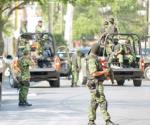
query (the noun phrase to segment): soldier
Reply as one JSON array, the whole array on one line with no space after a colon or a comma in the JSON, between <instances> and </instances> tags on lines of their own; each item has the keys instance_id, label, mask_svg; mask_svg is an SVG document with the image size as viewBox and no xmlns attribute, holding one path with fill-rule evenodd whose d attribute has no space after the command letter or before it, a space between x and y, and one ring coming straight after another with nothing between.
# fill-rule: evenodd
<instances>
[{"instance_id":1,"label":"soldier","mask_svg":"<svg viewBox=\"0 0 150 125\"><path fill-rule=\"evenodd\" d=\"M118 30L115 24L114 18L110 18L109 20L109 24L108 31L107 31L109 34L118 33Z\"/></svg>"},{"instance_id":2,"label":"soldier","mask_svg":"<svg viewBox=\"0 0 150 125\"><path fill-rule=\"evenodd\" d=\"M104 44L105 40L106 37L108 32L106 31L108 31L108 27L109 25L108 21L105 21L103 25L100 30L100 36L101 34L100 38L101 42L100 40L101 44Z\"/></svg>"},{"instance_id":3,"label":"soldier","mask_svg":"<svg viewBox=\"0 0 150 125\"><path fill-rule=\"evenodd\" d=\"M100 27L100 33L102 34L107 33L109 24L109 22L105 20L103 25L101 29Z\"/></svg>"},{"instance_id":4,"label":"soldier","mask_svg":"<svg viewBox=\"0 0 150 125\"><path fill-rule=\"evenodd\" d=\"M104 77L105 79L104 75L108 75L108 70L102 71L102 68L100 64L99 63L98 59L98 55L100 48L99 44L94 44L91 49L91 51L88 57L87 63L88 79L87 86L89 87L91 94L91 103L89 111L89 117L88 115L89 121L88 125L97 125L95 124L96 116L96 111L99 105L101 109L100 110L102 113L104 119L106 123L106 125L119 125L112 122L109 114L107 110L107 102L105 98L103 85Z\"/></svg>"},{"instance_id":5,"label":"soldier","mask_svg":"<svg viewBox=\"0 0 150 125\"><path fill-rule=\"evenodd\" d=\"M46 33L43 37L43 43L44 41L43 49L43 53L44 57L47 57L45 58L50 57L52 56L52 49L51 51L52 45L52 41L50 40L48 35Z\"/></svg>"},{"instance_id":6,"label":"soldier","mask_svg":"<svg viewBox=\"0 0 150 125\"><path fill-rule=\"evenodd\" d=\"M115 58L119 59L119 63L121 63L118 65L122 66L123 64L123 55L121 54L122 52L122 47L120 43L118 43L118 39L116 39L118 38L114 39L113 44L114 42L114 46L112 47L112 51L113 51L110 55L108 61L109 66L110 64L111 63L113 58Z\"/></svg>"},{"instance_id":7,"label":"soldier","mask_svg":"<svg viewBox=\"0 0 150 125\"><path fill-rule=\"evenodd\" d=\"M130 66L135 59L135 55L132 50L130 40L125 40L125 45L124 43L123 48L125 52L125 54L124 58L126 58L129 62L129 64Z\"/></svg>"},{"instance_id":8,"label":"soldier","mask_svg":"<svg viewBox=\"0 0 150 125\"><path fill-rule=\"evenodd\" d=\"M41 33L45 30L43 30L43 25L42 20L39 20L35 30L36 33Z\"/></svg>"},{"instance_id":9,"label":"soldier","mask_svg":"<svg viewBox=\"0 0 150 125\"><path fill-rule=\"evenodd\" d=\"M43 52L43 43L42 34L40 34L44 32L43 27L43 25L42 20L39 20L37 26L36 25L35 31L37 34L36 35L36 39L39 44L38 51L39 54L42 54Z\"/></svg>"},{"instance_id":10,"label":"soldier","mask_svg":"<svg viewBox=\"0 0 150 125\"><path fill-rule=\"evenodd\" d=\"M23 56L19 59L18 64L18 66L20 70L19 85L19 104L17 105L22 106L32 106L32 104L30 104L27 102L27 98L29 87L30 75L29 66L33 65L34 63L29 56L29 52L28 50L24 50L23 52Z\"/></svg>"},{"instance_id":11,"label":"soldier","mask_svg":"<svg viewBox=\"0 0 150 125\"><path fill-rule=\"evenodd\" d=\"M79 73L81 68L81 61L80 50L77 50L76 55L75 53L72 57L72 71L71 69L72 73L72 83L71 87L77 86L78 81L79 77Z\"/></svg>"},{"instance_id":12,"label":"soldier","mask_svg":"<svg viewBox=\"0 0 150 125\"><path fill-rule=\"evenodd\" d=\"M27 20L23 21L22 21L21 27L20 30L20 34L27 33L28 32L27 27Z\"/></svg>"}]
</instances>

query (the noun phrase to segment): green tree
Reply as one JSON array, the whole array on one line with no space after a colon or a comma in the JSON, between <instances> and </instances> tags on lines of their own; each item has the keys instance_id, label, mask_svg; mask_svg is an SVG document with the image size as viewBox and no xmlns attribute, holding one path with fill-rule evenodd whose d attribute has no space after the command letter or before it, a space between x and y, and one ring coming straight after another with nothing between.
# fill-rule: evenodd
<instances>
[{"instance_id":1,"label":"green tree","mask_svg":"<svg viewBox=\"0 0 150 125\"><path fill-rule=\"evenodd\" d=\"M99 4L98 4L94 2L92 3L91 1L91 3L87 5L85 3L79 4L77 4L77 6L75 8L74 24L73 27L73 35L74 39L79 39L83 37L89 38L90 37L94 37L95 34L98 34L100 27L101 22L102 24L102 19L100 17L98 10Z\"/></svg>"},{"instance_id":2,"label":"green tree","mask_svg":"<svg viewBox=\"0 0 150 125\"><path fill-rule=\"evenodd\" d=\"M102 26L102 21L103 21L105 17L106 19L110 16L116 17L115 18L116 22L119 28L119 31L122 32L133 32L137 33L142 36L143 34L144 36L147 32L147 23L146 16L141 16L136 13L138 12L136 11L146 9L140 6L137 1L133 0L95 0L91 1L87 0L75 0L75 2L73 3L75 6L75 10L74 25L73 30L74 30L73 34L74 38L80 38L81 36L86 34L87 35L92 34L90 35L97 34L97 33L100 27L101 24ZM98 9L106 6L110 6L111 8L111 10L107 13L98 13ZM66 3L69 2L73 2L70 0L59 0Z\"/></svg>"},{"instance_id":3,"label":"green tree","mask_svg":"<svg viewBox=\"0 0 150 125\"><path fill-rule=\"evenodd\" d=\"M6 29L7 29L9 21L10 16L12 15L14 11L18 9L22 9L24 6L25 5L31 2L37 2L41 4L44 4L42 3L46 2L46 0L0 0L0 55L2 55L3 54L4 46L3 34Z\"/></svg>"}]
</instances>

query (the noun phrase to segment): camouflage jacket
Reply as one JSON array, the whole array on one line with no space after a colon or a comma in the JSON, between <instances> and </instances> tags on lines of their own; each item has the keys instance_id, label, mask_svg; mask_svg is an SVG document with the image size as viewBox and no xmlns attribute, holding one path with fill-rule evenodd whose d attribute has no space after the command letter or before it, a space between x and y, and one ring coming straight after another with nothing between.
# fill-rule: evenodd
<instances>
[{"instance_id":1,"label":"camouflage jacket","mask_svg":"<svg viewBox=\"0 0 150 125\"><path fill-rule=\"evenodd\" d=\"M26 33L27 33L27 27L24 26L20 28L20 32L21 34Z\"/></svg>"},{"instance_id":2,"label":"camouflage jacket","mask_svg":"<svg viewBox=\"0 0 150 125\"><path fill-rule=\"evenodd\" d=\"M29 66L33 65L32 64L32 60L31 62L30 58L24 57L24 56L20 58L18 62L18 66L20 69L21 75L20 73L21 76L20 77L21 81L25 81L30 79L30 73Z\"/></svg>"},{"instance_id":3,"label":"camouflage jacket","mask_svg":"<svg viewBox=\"0 0 150 125\"><path fill-rule=\"evenodd\" d=\"M93 79L93 75L92 77L91 74L98 71L102 71L102 67L99 62L98 57L98 56L91 54L90 54L87 59L87 71L88 77L89 79ZM104 75L100 76L95 78L101 81L103 81L105 79Z\"/></svg>"},{"instance_id":4,"label":"camouflage jacket","mask_svg":"<svg viewBox=\"0 0 150 125\"><path fill-rule=\"evenodd\" d=\"M75 53L72 57L72 71L75 71L75 69L78 73L80 71L81 67L81 57L76 54Z\"/></svg>"},{"instance_id":5,"label":"camouflage jacket","mask_svg":"<svg viewBox=\"0 0 150 125\"><path fill-rule=\"evenodd\" d=\"M118 30L115 24L113 24L108 27L108 32L109 34L118 33Z\"/></svg>"},{"instance_id":6,"label":"camouflage jacket","mask_svg":"<svg viewBox=\"0 0 150 125\"><path fill-rule=\"evenodd\" d=\"M43 28L37 25L35 31L37 33L42 33L44 31Z\"/></svg>"}]
</instances>

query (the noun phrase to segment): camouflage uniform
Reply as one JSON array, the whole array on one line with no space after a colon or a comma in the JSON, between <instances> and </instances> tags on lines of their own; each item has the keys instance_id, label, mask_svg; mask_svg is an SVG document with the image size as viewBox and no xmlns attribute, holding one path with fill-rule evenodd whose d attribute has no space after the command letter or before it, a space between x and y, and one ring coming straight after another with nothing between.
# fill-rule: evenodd
<instances>
[{"instance_id":1,"label":"camouflage uniform","mask_svg":"<svg viewBox=\"0 0 150 125\"><path fill-rule=\"evenodd\" d=\"M107 34L108 28L109 25L107 24L109 24L108 21L105 21L103 25L100 30L101 41L100 41L103 45L105 41L105 39Z\"/></svg>"},{"instance_id":2,"label":"camouflage uniform","mask_svg":"<svg viewBox=\"0 0 150 125\"><path fill-rule=\"evenodd\" d=\"M96 44L91 48L91 50L89 57L88 55L87 63L88 79L87 86L89 87L91 94L91 102L89 110L89 116L88 114L89 121L88 125L95 125L94 121L96 120L96 111L98 107L99 106L100 106L100 110L103 116L103 118L106 122L106 125L117 125L114 123L110 120L110 116L107 110L107 103L104 92L103 82L105 78L105 75L100 76L96 77L95 77L90 74L97 72L102 71L102 68L99 62L98 57L96 53L99 53L94 50L99 49L96 47L100 45ZM95 51L94 53L91 51Z\"/></svg>"},{"instance_id":3,"label":"camouflage uniform","mask_svg":"<svg viewBox=\"0 0 150 125\"><path fill-rule=\"evenodd\" d=\"M114 57L118 59L121 66L123 63L123 56L121 52L123 51L122 45L121 44L117 42L116 45L114 45L112 50L114 51L110 54L110 56L108 61L109 65L112 61L112 60Z\"/></svg>"},{"instance_id":4,"label":"camouflage uniform","mask_svg":"<svg viewBox=\"0 0 150 125\"><path fill-rule=\"evenodd\" d=\"M108 21L105 21L102 27L101 29L100 27L100 33L102 34L107 33L108 29L108 23L109 25Z\"/></svg>"},{"instance_id":5,"label":"camouflage uniform","mask_svg":"<svg viewBox=\"0 0 150 125\"><path fill-rule=\"evenodd\" d=\"M38 44L39 42L38 53L41 54L43 53L43 43L42 34L37 34L36 37ZM42 21L39 21L37 27L36 25L35 32L38 33L43 33L44 31L42 25ZM40 23L41 23L41 24L40 25Z\"/></svg>"},{"instance_id":6,"label":"camouflage uniform","mask_svg":"<svg viewBox=\"0 0 150 125\"><path fill-rule=\"evenodd\" d=\"M29 32L27 30L27 21L23 21L22 24L21 29L20 27L20 32L21 34Z\"/></svg>"},{"instance_id":7,"label":"camouflage uniform","mask_svg":"<svg viewBox=\"0 0 150 125\"><path fill-rule=\"evenodd\" d=\"M71 69L72 73L72 85L70 86L74 87L72 86L77 86L78 81L79 77L79 72L81 68L81 59L79 50L77 50L77 54L74 54L72 57L72 65Z\"/></svg>"},{"instance_id":8,"label":"camouflage uniform","mask_svg":"<svg viewBox=\"0 0 150 125\"><path fill-rule=\"evenodd\" d=\"M29 89L30 74L29 67L30 65L31 67L32 63L31 59L25 56L24 56L20 58L18 62L18 66L20 70L20 74L19 83L20 81L19 86L19 106L23 106L27 104L27 97ZM24 50L24 53L28 51L29 50Z\"/></svg>"},{"instance_id":9,"label":"camouflage uniform","mask_svg":"<svg viewBox=\"0 0 150 125\"><path fill-rule=\"evenodd\" d=\"M38 33L42 33L43 31L42 22L43 21L39 20L37 25L35 29L35 32Z\"/></svg>"},{"instance_id":10,"label":"camouflage uniform","mask_svg":"<svg viewBox=\"0 0 150 125\"><path fill-rule=\"evenodd\" d=\"M133 52L132 53L132 49L130 45L130 44L127 43L123 45L123 48L125 52L125 54L124 58L128 59L129 63L130 66L131 64L135 59L135 56Z\"/></svg>"},{"instance_id":11,"label":"camouflage uniform","mask_svg":"<svg viewBox=\"0 0 150 125\"><path fill-rule=\"evenodd\" d=\"M111 63L112 61L112 59L115 55L118 60L121 67L123 67L124 59L127 59L129 62L129 66L135 59L134 54L132 52L130 45L124 44L118 44L114 46L114 51L110 56L109 61L108 59L108 63Z\"/></svg>"},{"instance_id":12,"label":"camouflage uniform","mask_svg":"<svg viewBox=\"0 0 150 125\"><path fill-rule=\"evenodd\" d=\"M110 119L110 116L108 112L107 111L107 102L105 98L103 85L103 81L96 79L98 78L94 78L90 80L91 82L95 82L92 84L97 84L94 86L96 87L92 89L95 91L91 91L91 103L89 113L89 122L91 122L95 121L96 117L96 109L98 108L98 104L100 106L100 110L102 113L104 120L106 121ZM89 74L93 73L94 72L98 71L100 66L97 58L95 55L90 55L88 58L88 64ZM87 81L89 82L89 80Z\"/></svg>"},{"instance_id":13,"label":"camouflage uniform","mask_svg":"<svg viewBox=\"0 0 150 125\"><path fill-rule=\"evenodd\" d=\"M110 18L109 21L110 24L108 28L108 33L110 34L114 33L118 33L118 30L114 22L114 18Z\"/></svg>"}]
</instances>

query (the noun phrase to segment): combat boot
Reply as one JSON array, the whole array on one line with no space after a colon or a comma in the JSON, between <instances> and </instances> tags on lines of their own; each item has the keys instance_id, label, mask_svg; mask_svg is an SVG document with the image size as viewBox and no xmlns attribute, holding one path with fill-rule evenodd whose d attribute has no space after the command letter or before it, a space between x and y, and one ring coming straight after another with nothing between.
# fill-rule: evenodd
<instances>
[{"instance_id":1,"label":"combat boot","mask_svg":"<svg viewBox=\"0 0 150 125\"><path fill-rule=\"evenodd\" d=\"M19 101L18 106L26 106L24 102L20 102Z\"/></svg>"},{"instance_id":2,"label":"combat boot","mask_svg":"<svg viewBox=\"0 0 150 125\"><path fill-rule=\"evenodd\" d=\"M25 102L25 106L31 106L33 105L27 102Z\"/></svg>"},{"instance_id":3,"label":"combat boot","mask_svg":"<svg viewBox=\"0 0 150 125\"><path fill-rule=\"evenodd\" d=\"M91 121L89 121L88 125L96 125L93 120Z\"/></svg>"},{"instance_id":4,"label":"combat boot","mask_svg":"<svg viewBox=\"0 0 150 125\"><path fill-rule=\"evenodd\" d=\"M107 120L106 123L106 125L120 125L116 123L115 123L110 120Z\"/></svg>"}]
</instances>

